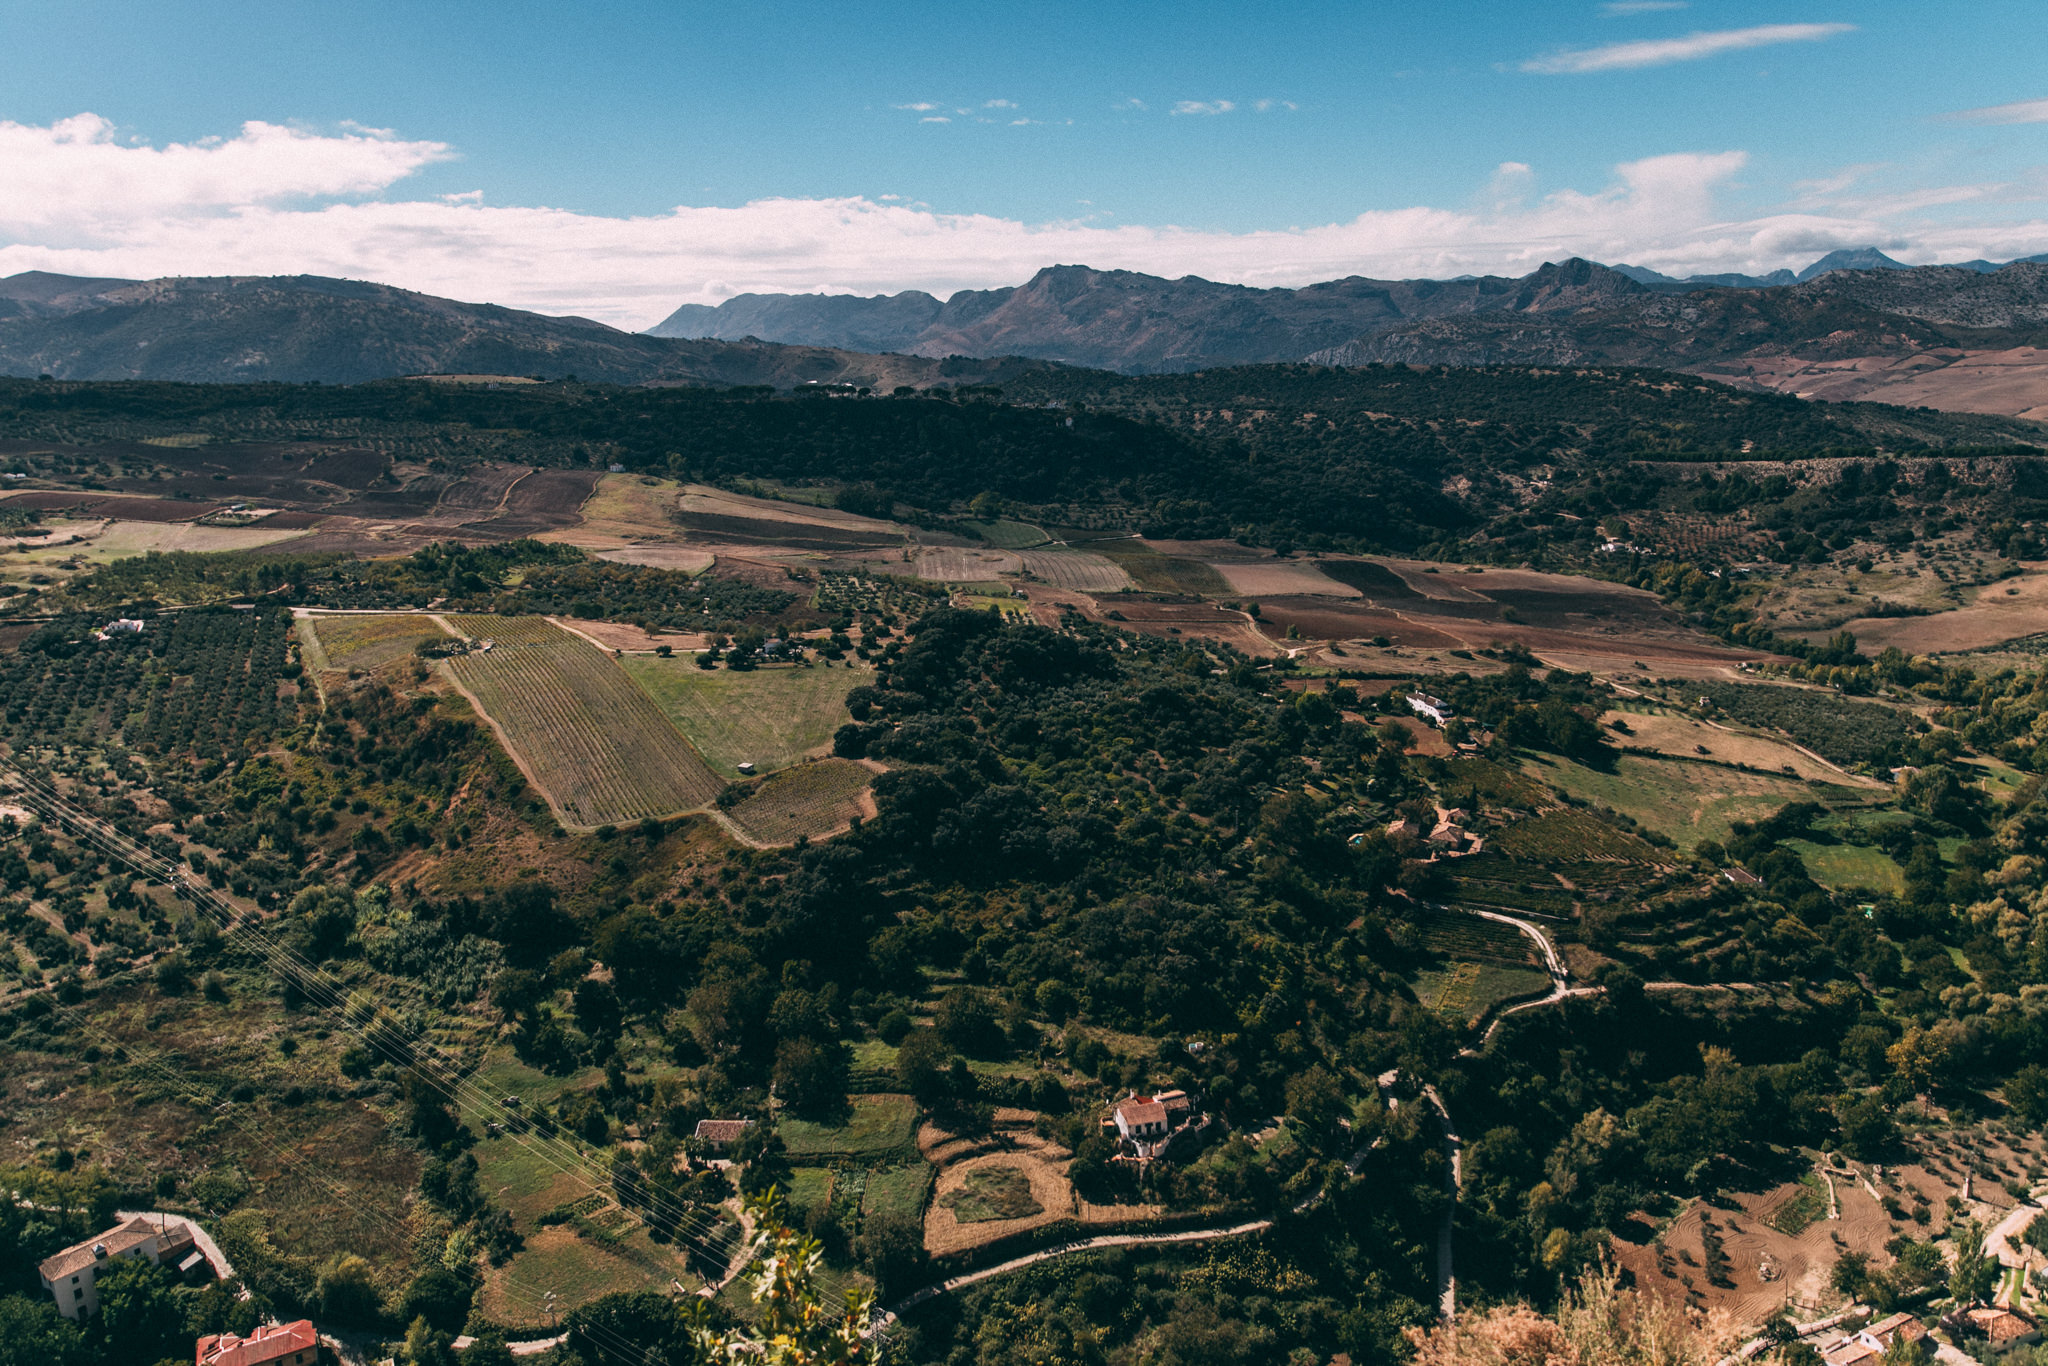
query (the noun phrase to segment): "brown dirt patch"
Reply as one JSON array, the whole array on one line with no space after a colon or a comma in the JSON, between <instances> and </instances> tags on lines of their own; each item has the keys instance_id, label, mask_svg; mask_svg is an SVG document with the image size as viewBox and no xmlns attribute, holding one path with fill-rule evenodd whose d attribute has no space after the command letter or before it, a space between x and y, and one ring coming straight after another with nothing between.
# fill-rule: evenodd
<instances>
[{"instance_id":1,"label":"brown dirt patch","mask_svg":"<svg viewBox=\"0 0 2048 1366\"><path fill-rule=\"evenodd\" d=\"M798 524L862 533L872 538L901 538L905 529L898 523L809 504L760 498L732 493L709 486L693 484L683 488L680 506L682 511L729 517Z\"/></svg>"},{"instance_id":2,"label":"brown dirt patch","mask_svg":"<svg viewBox=\"0 0 2048 1366\"><path fill-rule=\"evenodd\" d=\"M1362 596L1359 589L1325 575L1311 562L1278 559L1248 563L1218 560L1207 562L1223 576L1234 593L1260 598L1285 595L1304 595L1352 598Z\"/></svg>"},{"instance_id":3,"label":"brown dirt patch","mask_svg":"<svg viewBox=\"0 0 2048 1366\"><path fill-rule=\"evenodd\" d=\"M1776 772L1791 767L1802 780L1884 789L1885 785L1875 780L1833 768L1786 741L1670 713L1648 714L1609 712L1600 719L1603 727L1618 719L1631 728L1628 734L1610 734L1616 744L1652 749L1664 754L1689 758L1698 756L1698 747L1704 747L1713 760Z\"/></svg>"},{"instance_id":4,"label":"brown dirt patch","mask_svg":"<svg viewBox=\"0 0 2048 1366\"><path fill-rule=\"evenodd\" d=\"M582 637L604 650L621 650L650 653L659 645L666 644L674 648L683 648L682 642L701 640L701 636L651 634L630 623L547 617L548 621L560 628Z\"/></svg>"},{"instance_id":5,"label":"brown dirt patch","mask_svg":"<svg viewBox=\"0 0 2048 1366\"><path fill-rule=\"evenodd\" d=\"M1859 648L1873 654L1893 645L1909 654L1951 653L1992 648L2012 640L2048 632L2048 579L2047 566L2033 564L2027 574L1975 589L1973 600L1961 608L1924 617L1861 618L1850 621L1843 627L1856 635Z\"/></svg>"},{"instance_id":6,"label":"brown dirt patch","mask_svg":"<svg viewBox=\"0 0 2048 1366\"><path fill-rule=\"evenodd\" d=\"M94 505L94 515L132 521L167 523L191 520L220 510L225 504L137 497L117 497L106 499Z\"/></svg>"}]
</instances>

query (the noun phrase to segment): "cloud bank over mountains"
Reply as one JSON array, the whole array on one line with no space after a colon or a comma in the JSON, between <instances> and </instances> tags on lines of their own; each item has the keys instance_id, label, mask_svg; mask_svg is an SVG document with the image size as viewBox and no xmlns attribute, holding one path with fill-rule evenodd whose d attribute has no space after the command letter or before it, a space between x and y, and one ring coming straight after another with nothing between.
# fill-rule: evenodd
<instances>
[{"instance_id":1,"label":"cloud bank over mountains","mask_svg":"<svg viewBox=\"0 0 2048 1366\"><path fill-rule=\"evenodd\" d=\"M678 207L664 214L616 218L557 207L492 205L485 193L407 198L406 179L457 154L449 145L359 126L321 132L251 121L233 136L159 147L122 138L105 118L86 113L47 126L0 124L0 276L32 268L89 276L310 273L374 280L447 296L646 327L683 302L716 303L739 292L950 292L1015 284L1049 263L1071 263L1260 285L1298 285L1355 274L1390 278L1525 273L1539 264L1575 255L1682 275L1794 268L1833 248L1874 245L1907 262L2024 255L2048 249L2048 220L1945 222L1917 216L1924 207L1977 203L2032 210L2048 193L2008 185L1923 187L1899 196L1857 194L1862 170L1813 187L1779 212L1731 218L1723 205L1749 160L1745 151L1679 152L1619 164L1605 188L1530 195L1531 168L1504 162L1472 207L1372 209L1340 223L1239 232L1074 221L1031 223L976 213L946 213L884 197L768 198L733 207Z\"/></svg>"}]
</instances>

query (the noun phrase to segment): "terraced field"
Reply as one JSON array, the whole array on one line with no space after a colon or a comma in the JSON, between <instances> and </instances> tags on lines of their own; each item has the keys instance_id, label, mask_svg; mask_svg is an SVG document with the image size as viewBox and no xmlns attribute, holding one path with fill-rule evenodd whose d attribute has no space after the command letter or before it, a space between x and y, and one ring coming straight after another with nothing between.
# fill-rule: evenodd
<instances>
[{"instance_id":1,"label":"terraced field","mask_svg":"<svg viewBox=\"0 0 2048 1366\"><path fill-rule=\"evenodd\" d=\"M721 780L641 689L606 654L538 618L454 617L464 635L491 641L493 648L448 660L451 673L495 724L508 747L566 825L583 829L702 809L724 788Z\"/></svg>"},{"instance_id":2,"label":"terraced field","mask_svg":"<svg viewBox=\"0 0 2048 1366\"><path fill-rule=\"evenodd\" d=\"M862 814L862 797L875 775L869 768L849 760L832 758L795 766L769 778L727 814L746 836L764 845L792 844L799 836L816 839L844 830L854 816Z\"/></svg>"}]
</instances>

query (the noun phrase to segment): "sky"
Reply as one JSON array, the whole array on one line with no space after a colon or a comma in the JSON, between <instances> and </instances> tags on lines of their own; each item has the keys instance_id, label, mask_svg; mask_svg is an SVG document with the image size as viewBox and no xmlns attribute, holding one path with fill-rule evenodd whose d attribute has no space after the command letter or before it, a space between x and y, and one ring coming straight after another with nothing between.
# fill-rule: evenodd
<instances>
[{"instance_id":1,"label":"sky","mask_svg":"<svg viewBox=\"0 0 2048 1366\"><path fill-rule=\"evenodd\" d=\"M645 328L682 303L716 303L739 292L934 292L1018 284L1053 263L1276 286L1339 278L1517 274L1572 255L1684 273L1797 268L1836 247L1875 246L1910 264L2048 253L2048 9L2040 0L1796 0L1454 0L1330 3L700 3L606 0L575 4L70 0L59 6L0 0L0 276L32 268L91 276L320 273Z\"/></svg>"}]
</instances>

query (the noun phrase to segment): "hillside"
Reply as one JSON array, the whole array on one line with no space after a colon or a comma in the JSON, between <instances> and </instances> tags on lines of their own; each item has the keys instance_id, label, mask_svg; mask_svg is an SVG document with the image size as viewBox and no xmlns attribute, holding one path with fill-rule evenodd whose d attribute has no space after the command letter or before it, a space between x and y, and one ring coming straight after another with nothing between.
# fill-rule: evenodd
<instances>
[{"instance_id":1,"label":"hillside","mask_svg":"<svg viewBox=\"0 0 2048 1366\"><path fill-rule=\"evenodd\" d=\"M256 381L352 383L412 374L571 375L608 382L794 386L814 382L879 387L997 379L1018 368L1012 361L938 363L909 357L877 357L821 348L665 339L625 332L593 321L456 301L375 284L318 277L180 277L143 281L87 279L33 272L0 280L0 373L80 380L144 379L204 383Z\"/></svg>"}]
</instances>

